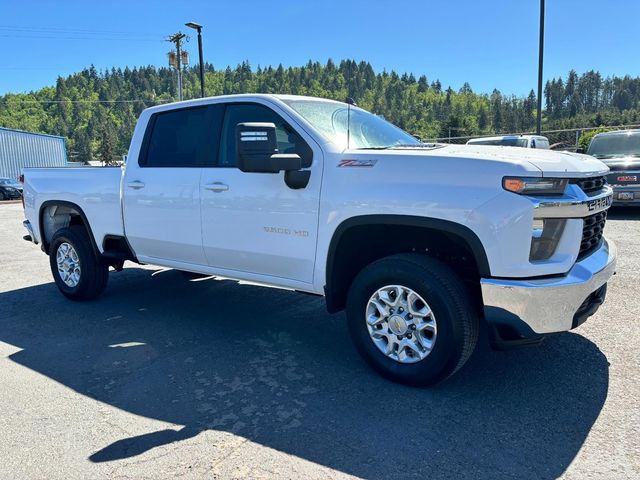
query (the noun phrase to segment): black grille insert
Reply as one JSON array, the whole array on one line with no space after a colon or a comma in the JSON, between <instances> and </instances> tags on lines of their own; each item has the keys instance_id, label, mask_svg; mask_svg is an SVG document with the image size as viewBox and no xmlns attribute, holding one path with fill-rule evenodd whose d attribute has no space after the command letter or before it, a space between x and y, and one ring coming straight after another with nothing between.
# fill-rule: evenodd
<instances>
[{"instance_id":1,"label":"black grille insert","mask_svg":"<svg viewBox=\"0 0 640 480\"><path fill-rule=\"evenodd\" d=\"M578 259L581 260L590 254L598 248L602 240L607 214L606 210L599 213L586 217L582 220L584 221L583 232Z\"/></svg>"},{"instance_id":2,"label":"black grille insert","mask_svg":"<svg viewBox=\"0 0 640 480\"><path fill-rule=\"evenodd\" d=\"M606 183L606 177L602 176L595 177L580 179L571 179L570 183L578 185L584 192L586 194L590 196L600 193L600 192Z\"/></svg>"}]
</instances>

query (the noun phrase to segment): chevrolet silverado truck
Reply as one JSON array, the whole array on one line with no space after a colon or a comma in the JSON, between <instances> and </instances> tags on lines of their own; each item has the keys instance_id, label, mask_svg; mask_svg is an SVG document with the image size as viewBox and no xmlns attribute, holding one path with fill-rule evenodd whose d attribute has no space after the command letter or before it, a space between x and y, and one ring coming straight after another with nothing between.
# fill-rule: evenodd
<instances>
[{"instance_id":1,"label":"chevrolet silverado truck","mask_svg":"<svg viewBox=\"0 0 640 480\"><path fill-rule=\"evenodd\" d=\"M640 129L625 130L600 133L594 136L590 143L586 153L600 160L611 169L606 178L613 189L613 204L617 206L627 205L632 206L640 206Z\"/></svg>"},{"instance_id":2,"label":"chevrolet silverado truck","mask_svg":"<svg viewBox=\"0 0 640 480\"><path fill-rule=\"evenodd\" d=\"M105 290L110 270L119 271L126 261L257 283L324 296L329 313L346 310L347 327L357 350L374 369L393 381L414 385L430 385L451 376L468 360L477 342L480 322L485 322L492 345L501 348L538 343L545 335L571 330L589 318L601 305L616 264L616 247L602 235L613 192L605 181L607 166L592 157L549 150L422 143L389 122L352 104L307 97L256 94L213 97L153 107L143 111L133 133L126 164L123 168L27 169L24 176L25 238L39 245L48 257L55 282L62 294L72 300L91 300Z\"/></svg>"}]
</instances>

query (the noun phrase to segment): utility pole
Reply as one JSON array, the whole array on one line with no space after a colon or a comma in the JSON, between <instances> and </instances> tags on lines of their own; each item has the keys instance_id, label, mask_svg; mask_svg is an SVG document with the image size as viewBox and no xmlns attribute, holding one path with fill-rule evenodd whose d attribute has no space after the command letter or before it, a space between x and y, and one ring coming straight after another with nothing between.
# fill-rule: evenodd
<instances>
[{"instance_id":1,"label":"utility pole","mask_svg":"<svg viewBox=\"0 0 640 480\"><path fill-rule=\"evenodd\" d=\"M181 101L183 100L182 89L182 82L181 67L182 69L181 61L182 53L181 49L182 45L182 41L186 38L186 35L180 32L172 35L167 38L167 41L175 44L176 48L176 59L174 67L177 71L178 79L178 100ZM171 60L171 53L170 58Z\"/></svg>"},{"instance_id":2,"label":"utility pole","mask_svg":"<svg viewBox=\"0 0 640 480\"><path fill-rule=\"evenodd\" d=\"M539 43L539 53L538 76L538 87L537 108L536 135L541 135L542 106L542 93L543 71L544 34L545 6L545 0L540 0L540 20Z\"/></svg>"}]
</instances>

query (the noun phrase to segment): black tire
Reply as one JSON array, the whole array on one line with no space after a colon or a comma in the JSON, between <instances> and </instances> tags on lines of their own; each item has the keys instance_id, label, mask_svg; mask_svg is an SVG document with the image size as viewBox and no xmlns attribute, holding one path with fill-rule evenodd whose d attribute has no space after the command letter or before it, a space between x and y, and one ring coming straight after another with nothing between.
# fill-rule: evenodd
<instances>
[{"instance_id":1,"label":"black tire","mask_svg":"<svg viewBox=\"0 0 640 480\"><path fill-rule=\"evenodd\" d=\"M449 377L461 368L471 355L477 342L479 326L479 319L468 291L461 280L452 269L438 260L419 254L398 254L378 260L363 269L356 277L349 290L346 310L349 331L356 348L366 361L381 375L395 382L415 386L426 386L435 384ZM409 288L422 297L433 311L437 327L437 335L431 351L425 358L415 363L401 363L385 355L374 343L369 334L366 322L366 308L370 298L378 289L389 285L400 285Z\"/></svg>"},{"instance_id":2,"label":"black tire","mask_svg":"<svg viewBox=\"0 0 640 480\"><path fill-rule=\"evenodd\" d=\"M81 301L94 299L105 290L108 280L108 266L95 252L86 229L81 226L71 226L57 231L52 238L49 254L51 270L56 284L63 295L74 301ZM57 261L58 250L63 243L68 243L76 250L80 266L80 278L76 286L71 287L64 282L58 270Z\"/></svg>"},{"instance_id":3,"label":"black tire","mask_svg":"<svg viewBox=\"0 0 640 480\"><path fill-rule=\"evenodd\" d=\"M0 201L2 201L6 199L5 193L2 191L0 191Z\"/></svg>"}]
</instances>

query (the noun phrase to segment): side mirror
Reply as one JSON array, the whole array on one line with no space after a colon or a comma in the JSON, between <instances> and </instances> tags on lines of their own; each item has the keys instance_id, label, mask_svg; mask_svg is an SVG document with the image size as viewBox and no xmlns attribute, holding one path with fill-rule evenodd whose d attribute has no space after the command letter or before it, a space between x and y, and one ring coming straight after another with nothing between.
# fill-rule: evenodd
<instances>
[{"instance_id":1,"label":"side mirror","mask_svg":"<svg viewBox=\"0 0 640 480\"><path fill-rule=\"evenodd\" d=\"M586 149L582 148L577 148L575 153L586 154Z\"/></svg>"},{"instance_id":2,"label":"side mirror","mask_svg":"<svg viewBox=\"0 0 640 480\"><path fill-rule=\"evenodd\" d=\"M236 144L237 166L242 172L265 173L277 173L281 171L295 171L302 169L302 160L298 154L279 154L276 138L276 126L272 123L255 123L239 123L236 127Z\"/></svg>"}]
</instances>

